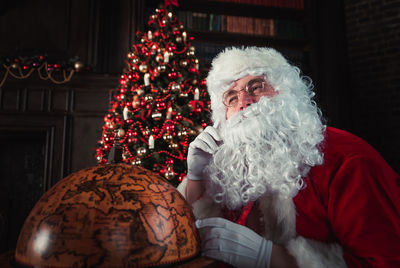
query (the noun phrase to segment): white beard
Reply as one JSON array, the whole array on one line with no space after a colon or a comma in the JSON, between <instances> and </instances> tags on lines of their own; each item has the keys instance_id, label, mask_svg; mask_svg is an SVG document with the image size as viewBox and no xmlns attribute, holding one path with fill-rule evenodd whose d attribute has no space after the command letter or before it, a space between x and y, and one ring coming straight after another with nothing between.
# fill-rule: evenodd
<instances>
[{"instance_id":1,"label":"white beard","mask_svg":"<svg viewBox=\"0 0 400 268\"><path fill-rule=\"evenodd\" d=\"M207 192L216 202L224 205L231 209L238 209L250 201L254 201L267 192L279 194L286 198L293 197L304 185L303 179L307 174L312 166L323 164L323 154L319 147L324 138L325 127L320 120L319 111L315 104L310 100L304 102L298 100L299 96L288 93L279 92L279 94L272 98L262 97L258 103L252 105L228 120L221 128L221 135L224 143L220 146L208 168L210 178L208 182Z\"/></svg>"}]
</instances>

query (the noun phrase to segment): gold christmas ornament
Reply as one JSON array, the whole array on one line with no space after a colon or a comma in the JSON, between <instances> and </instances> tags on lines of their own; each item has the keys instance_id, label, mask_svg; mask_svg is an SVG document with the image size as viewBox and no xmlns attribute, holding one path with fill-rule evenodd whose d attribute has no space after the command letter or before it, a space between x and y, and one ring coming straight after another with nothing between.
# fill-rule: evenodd
<instances>
[{"instance_id":1,"label":"gold christmas ornament","mask_svg":"<svg viewBox=\"0 0 400 268\"><path fill-rule=\"evenodd\" d=\"M132 161L132 165L141 165L141 163L142 163L140 159L136 159Z\"/></svg>"},{"instance_id":2,"label":"gold christmas ornament","mask_svg":"<svg viewBox=\"0 0 400 268\"><path fill-rule=\"evenodd\" d=\"M188 51L187 54L187 56L195 56L195 52L193 51Z\"/></svg>"},{"instance_id":3,"label":"gold christmas ornament","mask_svg":"<svg viewBox=\"0 0 400 268\"><path fill-rule=\"evenodd\" d=\"M113 128L113 124L109 121L107 122L106 123L107 128L113 129L111 128Z\"/></svg>"},{"instance_id":4,"label":"gold christmas ornament","mask_svg":"<svg viewBox=\"0 0 400 268\"><path fill-rule=\"evenodd\" d=\"M193 51L194 52L195 51L195 47L194 46L190 46L189 49L189 51Z\"/></svg>"},{"instance_id":5,"label":"gold christmas ornament","mask_svg":"<svg viewBox=\"0 0 400 268\"><path fill-rule=\"evenodd\" d=\"M190 129L189 131L189 135L193 136L197 135L197 131L193 129Z\"/></svg>"},{"instance_id":6,"label":"gold christmas ornament","mask_svg":"<svg viewBox=\"0 0 400 268\"><path fill-rule=\"evenodd\" d=\"M170 145L169 143L169 148L172 149L176 150L177 148L178 150L178 144L176 143L171 143Z\"/></svg>"},{"instance_id":7,"label":"gold christmas ornament","mask_svg":"<svg viewBox=\"0 0 400 268\"><path fill-rule=\"evenodd\" d=\"M152 95L151 94L147 94L144 98L144 99L146 102L150 102L154 99Z\"/></svg>"},{"instance_id":8,"label":"gold christmas ornament","mask_svg":"<svg viewBox=\"0 0 400 268\"><path fill-rule=\"evenodd\" d=\"M182 37L178 36L176 38L176 42L179 43L183 42L182 41Z\"/></svg>"},{"instance_id":9,"label":"gold christmas ornament","mask_svg":"<svg viewBox=\"0 0 400 268\"><path fill-rule=\"evenodd\" d=\"M188 66L188 60L186 59L182 59L179 63L181 67L185 68L186 67Z\"/></svg>"},{"instance_id":10,"label":"gold christmas ornament","mask_svg":"<svg viewBox=\"0 0 400 268\"><path fill-rule=\"evenodd\" d=\"M139 71L143 73L146 73L148 70L148 66L145 64L141 64L139 67Z\"/></svg>"},{"instance_id":11,"label":"gold christmas ornament","mask_svg":"<svg viewBox=\"0 0 400 268\"><path fill-rule=\"evenodd\" d=\"M171 86L171 90L174 92L179 92L181 87L180 86L180 85L174 82Z\"/></svg>"},{"instance_id":12,"label":"gold christmas ornament","mask_svg":"<svg viewBox=\"0 0 400 268\"><path fill-rule=\"evenodd\" d=\"M147 149L143 147L139 147L137 150L137 155L138 157L142 157L146 155L147 151Z\"/></svg>"},{"instance_id":13,"label":"gold christmas ornament","mask_svg":"<svg viewBox=\"0 0 400 268\"><path fill-rule=\"evenodd\" d=\"M121 138L125 136L125 132L124 129L118 129L117 135L120 139Z\"/></svg>"},{"instance_id":14,"label":"gold christmas ornament","mask_svg":"<svg viewBox=\"0 0 400 268\"><path fill-rule=\"evenodd\" d=\"M163 136L163 139L168 142L172 141L173 137L171 134L167 133L166 132Z\"/></svg>"},{"instance_id":15,"label":"gold christmas ornament","mask_svg":"<svg viewBox=\"0 0 400 268\"><path fill-rule=\"evenodd\" d=\"M195 127L195 129L199 135L202 131L203 133L204 128L200 125L199 125Z\"/></svg>"},{"instance_id":16,"label":"gold christmas ornament","mask_svg":"<svg viewBox=\"0 0 400 268\"><path fill-rule=\"evenodd\" d=\"M180 98L187 98L188 97L188 93L184 92L181 92L179 95Z\"/></svg>"},{"instance_id":17,"label":"gold christmas ornament","mask_svg":"<svg viewBox=\"0 0 400 268\"><path fill-rule=\"evenodd\" d=\"M173 169L170 167L169 166L165 174L164 175L167 180L172 180L175 176Z\"/></svg>"},{"instance_id":18,"label":"gold christmas ornament","mask_svg":"<svg viewBox=\"0 0 400 268\"><path fill-rule=\"evenodd\" d=\"M81 61L77 61L74 65L75 71L78 72L83 70L84 66L84 65Z\"/></svg>"},{"instance_id":19,"label":"gold christmas ornament","mask_svg":"<svg viewBox=\"0 0 400 268\"><path fill-rule=\"evenodd\" d=\"M180 139L184 139L187 135L187 131L183 130L184 131L179 131L177 134Z\"/></svg>"},{"instance_id":20,"label":"gold christmas ornament","mask_svg":"<svg viewBox=\"0 0 400 268\"><path fill-rule=\"evenodd\" d=\"M155 58L156 62L163 62L163 58L164 59L162 55L160 54L158 54Z\"/></svg>"},{"instance_id":21,"label":"gold christmas ornament","mask_svg":"<svg viewBox=\"0 0 400 268\"><path fill-rule=\"evenodd\" d=\"M166 70L166 66L164 65L159 65L158 67L157 65L157 70L160 72L165 72Z\"/></svg>"},{"instance_id":22,"label":"gold christmas ornament","mask_svg":"<svg viewBox=\"0 0 400 268\"><path fill-rule=\"evenodd\" d=\"M132 107L135 108L136 108L140 105L140 101L138 97L136 95L135 97L137 98L133 99L132 103Z\"/></svg>"}]
</instances>

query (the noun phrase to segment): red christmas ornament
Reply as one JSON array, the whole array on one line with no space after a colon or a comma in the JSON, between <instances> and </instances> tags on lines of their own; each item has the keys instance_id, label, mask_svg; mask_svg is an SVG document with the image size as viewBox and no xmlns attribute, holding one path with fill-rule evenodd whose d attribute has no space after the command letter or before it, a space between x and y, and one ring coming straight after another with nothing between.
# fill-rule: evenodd
<instances>
[{"instance_id":1,"label":"red christmas ornament","mask_svg":"<svg viewBox=\"0 0 400 268\"><path fill-rule=\"evenodd\" d=\"M175 72L170 72L172 73L168 73L168 77L173 80L177 78L177 73Z\"/></svg>"},{"instance_id":2,"label":"red christmas ornament","mask_svg":"<svg viewBox=\"0 0 400 268\"><path fill-rule=\"evenodd\" d=\"M140 77L138 73L137 72L133 72L128 75L128 79L133 82L137 82L138 81Z\"/></svg>"},{"instance_id":3,"label":"red christmas ornament","mask_svg":"<svg viewBox=\"0 0 400 268\"><path fill-rule=\"evenodd\" d=\"M157 103L157 108L160 110L162 110L166 108L166 104L164 102L161 102Z\"/></svg>"},{"instance_id":4,"label":"red christmas ornament","mask_svg":"<svg viewBox=\"0 0 400 268\"><path fill-rule=\"evenodd\" d=\"M174 52L176 49L176 45L173 43L169 43L167 46L167 50L170 52Z\"/></svg>"}]
</instances>

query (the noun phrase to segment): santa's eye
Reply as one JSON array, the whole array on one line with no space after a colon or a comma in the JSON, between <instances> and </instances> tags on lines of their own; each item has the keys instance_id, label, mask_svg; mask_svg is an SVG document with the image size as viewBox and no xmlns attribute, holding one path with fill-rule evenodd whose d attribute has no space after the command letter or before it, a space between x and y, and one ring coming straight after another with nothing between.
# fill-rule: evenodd
<instances>
[{"instance_id":1,"label":"santa's eye","mask_svg":"<svg viewBox=\"0 0 400 268\"><path fill-rule=\"evenodd\" d=\"M237 104L238 100L238 98L237 94L229 97L228 97L227 101L226 101L229 106L235 106L233 105Z\"/></svg>"},{"instance_id":2,"label":"santa's eye","mask_svg":"<svg viewBox=\"0 0 400 268\"><path fill-rule=\"evenodd\" d=\"M264 83L262 82L255 82L255 83L251 85L248 89L248 92L253 95L257 95L261 94L264 90Z\"/></svg>"}]
</instances>

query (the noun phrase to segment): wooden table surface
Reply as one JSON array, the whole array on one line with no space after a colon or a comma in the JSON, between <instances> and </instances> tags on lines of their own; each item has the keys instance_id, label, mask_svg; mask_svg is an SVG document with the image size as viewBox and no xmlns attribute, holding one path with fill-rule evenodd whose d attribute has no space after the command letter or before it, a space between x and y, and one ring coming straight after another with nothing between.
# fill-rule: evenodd
<instances>
[{"instance_id":1,"label":"wooden table surface","mask_svg":"<svg viewBox=\"0 0 400 268\"><path fill-rule=\"evenodd\" d=\"M210 268L217 267L217 263L216 261L209 258L203 257L199 257L195 258L184 263L175 265L172 267L183 268ZM16 263L14 257L14 251L9 251L1 254L0 255L0 267L3 268L14 268L27 267L25 266L21 266Z\"/></svg>"}]
</instances>

